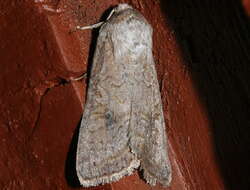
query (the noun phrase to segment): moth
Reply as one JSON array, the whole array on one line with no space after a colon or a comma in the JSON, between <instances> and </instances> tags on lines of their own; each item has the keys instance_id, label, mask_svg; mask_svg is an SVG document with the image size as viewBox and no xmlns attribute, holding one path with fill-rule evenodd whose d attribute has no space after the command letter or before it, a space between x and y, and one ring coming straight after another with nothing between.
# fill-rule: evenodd
<instances>
[{"instance_id":1,"label":"moth","mask_svg":"<svg viewBox=\"0 0 250 190\"><path fill-rule=\"evenodd\" d=\"M152 53L152 27L140 13L127 4L119 4L112 12L109 17L105 22L95 25L94 27L101 26L99 32L90 77L87 99L82 118L79 134L77 150L76 167L77 175L82 186L88 187L111 182L116 181L124 176L132 174L135 169L140 168L147 183L154 185L158 182L167 187L171 180L171 169L167 151L165 127L161 98L154 61ZM86 27L78 27L78 29L86 29Z\"/></svg>"}]
</instances>

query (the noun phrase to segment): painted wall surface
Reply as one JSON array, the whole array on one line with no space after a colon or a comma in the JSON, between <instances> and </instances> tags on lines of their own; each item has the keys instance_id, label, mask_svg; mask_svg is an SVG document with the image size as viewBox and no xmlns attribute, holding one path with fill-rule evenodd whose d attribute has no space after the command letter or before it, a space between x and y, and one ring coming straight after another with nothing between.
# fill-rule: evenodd
<instances>
[{"instance_id":1,"label":"painted wall surface","mask_svg":"<svg viewBox=\"0 0 250 190\"><path fill-rule=\"evenodd\" d=\"M244 1L245 10L241 1L225 0L190 1L186 0L113 0L103 1L87 0L10 0L0 2L0 171L0 189L12 190L69 189L81 189L75 170L75 157L79 126L84 105L87 86L87 80L69 82L70 77L76 77L89 70L96 42L97 30L69 32L78 25L89 25L105 19L112 7L123 2L129 3L146 17L154 29L153 50L163 103L168 137L168 145L173 171L173 180L170 188L164 188L159 185L152 188L142 180L137 172L114 183L88 189L103 190L148 190L152 189L187 190L250 190L249 174L250 166L249 152L250 142L249 96L250 92L250 69L249 65L250 33L249 19L245 13L248 9L250 2Z\"/></svg>"}]
</instances>

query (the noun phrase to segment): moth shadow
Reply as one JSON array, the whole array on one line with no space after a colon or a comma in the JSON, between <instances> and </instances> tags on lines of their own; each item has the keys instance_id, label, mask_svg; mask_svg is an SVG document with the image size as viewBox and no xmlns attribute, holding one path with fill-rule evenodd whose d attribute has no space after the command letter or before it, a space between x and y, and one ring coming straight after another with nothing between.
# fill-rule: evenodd
<instances>
[{"instance_id":1,"label":"moth shadow","mask_svg":"<svg viewBox=\"0 0 250 190\"><path fill-rule=\"evenodd\" d=\"M76 170L76 165L77 147L78 141L79 131L81 124L81 120L80 120L77 127L74 132L67 156L66 162L65 165L65 177L68 185L72 188L79 188L95 190L111 190L111 188L110 184L107 184L99 185L95 187L91 187L87 188L88 187L82 187L78 178Z\"/></svg>"},{"instance_id":2,"label":"moth shadow","mask_svg":"<svg viewBox=\"0 0 250 190\"><path fill-rule=\"evenodd\" d=\"M67 182L70 187L77 188L81 187L80 182L78 179L76 171L76 159L77 147L79 132L80 127L81 123L81 120L80 120L77 127L74 132L67 156L66 162L65 165L65 177Z\"/></svg>"},{"instance_id":3,"label":"moth shadow","mask_svg":"<svg viewBox=\"0 0 250 190\"><path fill-rule=\"evenodd\" d=\"M249 175L250 167L250 161L249 156L250 148L250 121L249 117L250 113L250 82L249 56L250 40L249 36L250 30L250 23L249 18L246 13L241 0L223 0L219 1L215 0L207 0L203 1L197 0L192 1L186 0L161 0L161 7L167 19L168 23L175 32L175 36L182 53L186 66L192 76L192 81L207 112L210 126L216 159L221 178L213 178L215 183L222 180L228 190L250 190L250 179ZM195 132L195 126L191 126ZM206 179L199 178L205 181Z\"/></svg>"}]
</instances>

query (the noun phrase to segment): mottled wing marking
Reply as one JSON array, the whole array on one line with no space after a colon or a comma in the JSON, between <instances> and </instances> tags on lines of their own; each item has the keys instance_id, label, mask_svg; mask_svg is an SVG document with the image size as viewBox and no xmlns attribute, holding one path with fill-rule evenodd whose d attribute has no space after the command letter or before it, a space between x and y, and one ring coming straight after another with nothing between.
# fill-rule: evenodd
<instances>
[{"instance_id":1,"label":"mottled wing marking","mask_svg":"<svg viewBox=\"0 0 250 190\"><path fill-rule=\"evenodd\" d=\"M80 181L83 186L94 186L101 183L107 183L118 179L125 175L128 175L132 173L133 169L139 167L139 161L131 151L128 145L129 139L128 131L130 119L131 98L124 79L122 75L124 68L114 62L114 54L112 48L112 44L109 33L104 33L107 35L101 35L99 36L92 69L90 82L88 91L88 95L79 134L79 138L77 154L77 173Z\"/></svg>"},{"instance_id":2,"label":"mottled wing marking","mask_svg":"<svg viewBox=\"0 0 250 190\"><path fill-rule=\"evenodd\" d=\"M77 153L77 173L80 181L83 186L95 186L101 183L107 183L118 180L125 175L131 174L133 170L141 164L140 168L143 169L145 180L153 186L157 181L164 185L169 185L171 178L171 170L166 149L166 143L165 126L162 105L152 52L152 29L143 16L126 4L121 4L116 9L110 19L101 27L95 52L87 98L80 129Z\"/></svg>"}]
</instances>

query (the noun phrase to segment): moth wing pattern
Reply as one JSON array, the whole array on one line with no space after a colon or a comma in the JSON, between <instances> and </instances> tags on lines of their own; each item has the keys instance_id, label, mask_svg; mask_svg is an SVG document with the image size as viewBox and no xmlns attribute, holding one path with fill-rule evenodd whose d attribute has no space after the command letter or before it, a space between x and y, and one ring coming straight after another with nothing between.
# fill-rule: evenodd
<instances>
[{"instance_id":1,"label":"moth wing pattern","mask_svg":"<svg viewBox=\"0 0 250 190\"><path fill-rule=\"evenodd\" d=\"M130 77L133 81L133 85L131 93L132 95L132 107L130 135L130 147L140 161L140 167L143 171L143 175L147 182L152 185L155 185L157 181L166 187L170 184L172 177L172 173L170 163L167 152L167 147L164 117L163 113L161 97L152 51L152 28L141 15L135 14L138 18L133 20L131 19L129 25L131 26L130 33L134 30L136 34L134 40L138 47L135 47L133 51L135 54L131 62L137 66L133 68L133 76ZM143 21L142 23L137 20Z\"/></svg>"},{"instance_id":2,"label":"moth wing pattern","mask_svg":"<svg viewBox=\"0 0 250 190\"><path fill-rule=\"evenodd\" d=\"M153 59L152 53L148 52L146 57L148 59L145 63L143 71L144 76L140 82L138 82L138 87L136 92L136 96L134 96L135 102L141 102L141 106L133 104L133 114L134 118L132 124L134 126L131 133L132 135L131 145L132 149L136 154L140 161L140 167L143 171L143 175L147 182L152 185L155 185L158 180L162 185L167 186L170 184L172 176L171 175L171 168L170 163L167 152L166 144L166 137L164 117L162 107L161 96L159 91L159 87ZM141 94L137 91L144 91Z\"/></svg>"},{"instance_id":3,"label":"moth wing pattern","mask_svg":"<svg viewBox=\"0 0 250 190\"><path fill-rule=\"evenodd\" d=\"M133 169L139 167L139 161L131 151L128 145L129 139L129 127L131 107L131 100L130 91L128 88L123 76L124 70L123 66L118 64L114 53L112 39L112 32L108 31L113 28L110 23L106 30L102 26L98 39L93 62L87 99L79 132L79 137L77 151L77 174L81 184L84 186L95 186L99 184L107 183L118 180L125 175L128 175L132 173Z\"/></svg>"},{"instance_id":4,"label":"moth wing pattern","mask_svg":"<svg viewBox=\"0 0 250 190\"><path fill-rule=\"evenodd\" d=\"M86 187L116 181L126 175L130 175L136 168L140 167L143 171L144 177L149 184L154 185L157 181L164 185L168 185L171 179L171 170L166 150L166 143L165 126L159 89L152 52L152 29L142 15L126 4L120 4L112 16L100 29L92 67L86 103L79 132L77 151L76 166L77 174L81 184Z\"/></svg>"}]
</instances>

